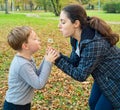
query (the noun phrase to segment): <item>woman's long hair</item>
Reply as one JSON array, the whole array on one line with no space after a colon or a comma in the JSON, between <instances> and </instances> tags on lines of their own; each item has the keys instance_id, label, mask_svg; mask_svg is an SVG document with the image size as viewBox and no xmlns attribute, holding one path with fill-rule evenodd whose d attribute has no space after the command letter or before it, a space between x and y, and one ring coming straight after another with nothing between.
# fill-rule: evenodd
<instances>
[{"instance_id":1,"label":"woman's long hair","mask_svg":"<svg viewBox=\"0 0 120 110\"><path fill-rule=\"evenodd\" d=\"M63 8L63 12L64 11L66 12L68 17L71 21L73 23L76 21L74 20L79 20L81 25L80 25L81 27L80 28L82 29L88 25L92 28L96 30L101 34L102 34L103 37L109 41L111 45L115 45L119 40L119 35L113 32L111 28L106 22L101 19L97 17L88 17L86 12L84 8L80 5L76 4L71 4L73 5L69 5Z\"/></svg>"}]
</instances>

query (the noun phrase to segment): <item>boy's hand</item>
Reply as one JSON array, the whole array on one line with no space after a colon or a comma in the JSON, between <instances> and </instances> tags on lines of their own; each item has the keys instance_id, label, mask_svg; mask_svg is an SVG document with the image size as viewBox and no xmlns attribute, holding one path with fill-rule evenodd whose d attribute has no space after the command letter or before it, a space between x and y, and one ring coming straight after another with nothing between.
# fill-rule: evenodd
<instances>
[{"instance_id":1,"label":"boy's hand","mask_svg":"<svg viewBox=\"0 0 120 110\"><path fill-rule=\"evenodd\" d=\"M55 49L54 49L50 47L48 49L47 47L46 56L45 54L45 59L50 62L54 63L54 62L59 56L58 50L57 52Z\"/></svg>"}]
</instances>

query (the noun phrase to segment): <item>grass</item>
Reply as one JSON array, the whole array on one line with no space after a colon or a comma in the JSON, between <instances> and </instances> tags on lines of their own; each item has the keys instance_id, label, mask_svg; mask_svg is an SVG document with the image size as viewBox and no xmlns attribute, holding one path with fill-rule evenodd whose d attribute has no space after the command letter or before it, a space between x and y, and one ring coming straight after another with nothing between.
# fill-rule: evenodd
<instances>
[{"instance_id":1,"label":"grass","mask_svg":"<svg viewBox=\"0 0 120 110\"><path fill-rule=\"evenodd\" d=\"M97 11L90 10L92 11L87 11L88 15L91 16L97 16L105 20L106 21L116 22L120 22L120 14L108 13L101 11L95 10Z\"/></svg>"},{"instance_id":2,"label":"grass","mask_svg":"<svg viewBox=\"0 0 120 110\"><path fill-rule=\"evenodd\" d=\"M69 43L69 39L64 38L59 32L57 26L59 17L55 17L53 13L46 13L40 12L38 13L27 13L14 13L8 14L0 13L0 64L0 108L1 110L4 99L5 93L8 87L7 82L9 66L12 59L15 53L12 49L10 49L6 41L6 37L8 33L12 28L16 26L27 25L33 27L33 28L37 33L40 38L41 42L42 49L39 51L34 55L36 62L37 66L38 66L44 56L46 47L48 44L47 42L48 38L52 38L54 42L51 45L63 53L67 55L71 54L70 53L71 48ZM83 83L76 81L70 77L65 74L54 66L53 67L53 68L49 79L47 84L44 89L40 90L35 90L35 96L32 103L32 110L82 110L89 110L88 105L88 99L93 79L90 77ZM97 11L89 11L88 14L89 16L95 15L100 17L107 21L111 21L118 22L120 21L120 15L114 14L107 14L102 12L98 13ZM110 24L113 30L118 33L120 34L120 25L114 24ZM120 46L119 43L118 46ZM108 19L111 18L113 19Z\"/></svg>"}]
</instances>

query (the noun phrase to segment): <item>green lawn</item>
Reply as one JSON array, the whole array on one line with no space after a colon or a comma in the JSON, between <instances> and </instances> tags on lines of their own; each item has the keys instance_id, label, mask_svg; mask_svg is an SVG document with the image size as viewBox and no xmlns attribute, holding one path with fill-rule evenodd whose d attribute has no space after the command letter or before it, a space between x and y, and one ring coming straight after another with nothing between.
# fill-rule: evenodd
<instances>
[{"instance_id":1,"label":"green lawn","mask_svg":"<svg viewBox=\"0 0 120 110\"><path fill-rule=\"evenodd\" d=\"M10 49L6 41L6 37L8 33L12 28L16 26L27 25L33 27L33 28L37 33L40 38L41 42L42 49L39 51L34 55L36 62L37 66L38 66L44 56L46 47L48 44L47 42L48 38L52 38L54 42L51 45L63 53L67 55L71 54L70 53L71 47L70 49L69 39L64 38L59 32L57 26L59 21L59 17L55 17L53 13L45 13L41 12L29 13L18 13L5 14L0 12L0 109L1 109L5 94L6 91L8 87L7 85L7 81L9 66L12 59L15 53L12 49ZM49 79L47 84L44 89L35 91L35 96L32 103L32 110L89 110L88 107L88 99L93 79L90 77L83 83L78 82L66 75L61 71L54 66L53 67L53 68ZM108 14L101 12L93 11L89 11L88 14L90 16L98 16L102 18L107 21L115 22L119 22L120 20L120 14ZM113 30L118 33L120 34L120 24L110 24Z\"/></svg>"},{"instance_id":2,"label":"green lawn","mask_svg":"<svg viewBox=\"0 0 120 110\"><path fill-rule=\"evenodd\" d=\"M108 13L101 11L97 11L99 10L94 11L90 10L92 11L87 11L88 15L91 16L97 16L105 20L106 21L119 22L120 22L120 14Z\"/></svg>"}]
</instances>

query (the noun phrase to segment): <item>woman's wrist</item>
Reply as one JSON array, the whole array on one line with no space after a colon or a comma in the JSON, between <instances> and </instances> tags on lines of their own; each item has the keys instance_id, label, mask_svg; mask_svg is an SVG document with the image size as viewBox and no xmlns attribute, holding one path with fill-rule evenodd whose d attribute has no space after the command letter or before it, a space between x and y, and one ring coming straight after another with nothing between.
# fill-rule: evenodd
<instances>
[{"instance_id":1,"label":"woman's wrist","mask_svg":"<svg viewBox=\"0 0 120 110\"><path fill-rule=\"evenodd\" d=\"M61 60L62 53L60 52L57 59L56 58L55 63L59 62L60 58Z\"/></svg>"}]
</instances>

